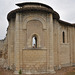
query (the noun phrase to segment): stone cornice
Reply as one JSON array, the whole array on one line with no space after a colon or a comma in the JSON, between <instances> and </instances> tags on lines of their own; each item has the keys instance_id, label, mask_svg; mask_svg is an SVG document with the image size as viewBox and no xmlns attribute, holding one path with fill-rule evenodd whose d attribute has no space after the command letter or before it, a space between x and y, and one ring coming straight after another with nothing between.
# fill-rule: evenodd
<instances>
[{"instance_id":1,"label":"stone cornice","mask_svg":"<svg viewBox=\"0 0 75 75\"><path fill-rule=\"evenodd\" d=\"M53 15L53 19L56 19L58 22L67 26L70 26L75 27L75 24L73 24L60 20L60 18L59 14L55 11L49 6L41 3L29 2L25 2L27 3L23 3L15 4L21 8L19 8L14 10L8 13L7 17L8 21L12 18L15 18L16 17L16 13L30 12L39 12L52 13Z\"/></svg>"},{"instance_id":2,"label":"stone cornice","mask_svg":"<svg viewBox=\"0 0 75 75\"><path fill-rule=\"evenodd\" d=\"M53 10L50 6L40 3L24 3L23 5L21 4L17 4L15 5L22 6L24 5L26 7L22 7L12 11L8 13L7 19L10 20L10 19L15 17L16 13L19 13L31 11L37 11L41 12L52 13L53 15L54 20L55 19L59 19L60 17L58 13ZM36 6L37 5L39 6Z\"/></svg>"}]
</instances>

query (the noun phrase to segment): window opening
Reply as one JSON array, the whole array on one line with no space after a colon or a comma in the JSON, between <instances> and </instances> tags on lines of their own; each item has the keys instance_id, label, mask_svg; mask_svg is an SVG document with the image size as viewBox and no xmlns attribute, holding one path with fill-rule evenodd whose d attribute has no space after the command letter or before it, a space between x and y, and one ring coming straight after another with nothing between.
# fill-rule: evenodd
<instances>
[{"instance_id":1,"label":"window opening","mask_svg":"<svg viewBox=\"0 0 75 75\"><path fill-rule=\"evenodd\" d=\"M65 33L64 31L62 35L63 37L63 43L65 43Z\"/></svg>"},{"instance_id":2,"label":"window opening","mask_svg":"<svg viewBox=\"0 0 75 75\"><path fill-rule=\"evenodd\" d=\"M37 40L36 36L33 36L32 40L32 44L33 48L37 48Z\"/></svg>"}]
</instances>

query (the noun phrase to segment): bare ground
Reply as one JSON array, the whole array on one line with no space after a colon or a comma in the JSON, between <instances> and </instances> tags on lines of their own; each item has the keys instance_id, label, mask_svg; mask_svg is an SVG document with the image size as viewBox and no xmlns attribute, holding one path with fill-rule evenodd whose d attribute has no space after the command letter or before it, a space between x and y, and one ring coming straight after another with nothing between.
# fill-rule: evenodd
<instances>
[{"instance_id":1,"label":"bare ground","mask_svg":"<svg viewBox=\"0 0 75 75\"><path fill-rule=\"evenodd\" d=\"M54 74L35 74L38 75L75 75L75 67L65 67L67 68L63 68L60 70L56 71L56 73ZM12 73L14 72L13 71L7 70L0 68L0 75L16 75ZM27 75L25 74L20 74L23 75ZM30 75L31 75L31 74L30 73ZM32 75L33 75L33 74L32 73Z\"/></svg>"}]
</instances>

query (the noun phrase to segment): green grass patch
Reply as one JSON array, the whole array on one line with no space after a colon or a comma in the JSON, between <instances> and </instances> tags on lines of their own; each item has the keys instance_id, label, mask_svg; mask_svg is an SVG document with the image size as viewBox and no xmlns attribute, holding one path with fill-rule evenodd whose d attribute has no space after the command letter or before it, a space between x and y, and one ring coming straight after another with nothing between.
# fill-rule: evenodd
<instances>
[{"instance_id":1,"label":"green grass patch","mask_svg":"<svg viewBox=\"0 0 75 75\"><path fill-rule=\"evenodd\" d=\"M75 75L75 72L69 72L65 75Z\"/></svg>"}]
</instances>

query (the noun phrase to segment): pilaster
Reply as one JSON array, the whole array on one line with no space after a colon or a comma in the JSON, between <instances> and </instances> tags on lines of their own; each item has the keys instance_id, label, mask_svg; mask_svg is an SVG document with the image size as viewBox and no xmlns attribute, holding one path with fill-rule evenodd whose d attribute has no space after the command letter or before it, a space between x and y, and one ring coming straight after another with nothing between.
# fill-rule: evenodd
<instances>
[{"instance_id":1,"label":"pilaster","mask_svg":"<svg viewBox=\"0 0 75 75\"><path fill-rule=\"evenodd\" d=\"M48 46L47 50L48 48L47 53L47 72L54 73L55 73L54 68L54 57L53 44L53 18L52 14L48 14L47 19L47 33L48 31L47 36L48 37L47 41L48 39L47 44L48 45L47 48Z\"/></svg>"},{"instance_id":2,"label":"pilaster","mask_svg":"<svg viewBox=\"0 0 75 75\"><path fill-rule=\"evenodd\" d=\"M15 72L13 73L18 74L19 72L19 45L20 47L19 42L19 14L16 14L15 29L15 34L14 45L15 43L14 47L15 45L14 50L14 58L15 68Z\"/></svg>"}]
</instances>

